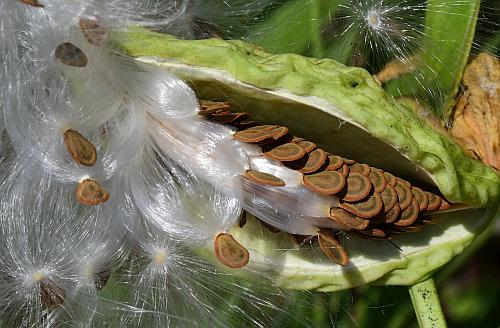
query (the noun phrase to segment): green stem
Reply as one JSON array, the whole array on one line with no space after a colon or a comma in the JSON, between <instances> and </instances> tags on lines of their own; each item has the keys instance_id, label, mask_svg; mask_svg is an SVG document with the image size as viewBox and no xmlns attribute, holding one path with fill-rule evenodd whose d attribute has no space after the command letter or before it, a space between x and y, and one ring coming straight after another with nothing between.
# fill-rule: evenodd
<instances>
[{"instance_id":1,"label":"green stem","mask_svg":"<svg viewBox=\"0 0 500 328\"><path fill-rule=\"evenodd\" d=\"M322 15L321 0L314 0L310 5L310 9L311 39L311 52L313 57L320 58L324 57L323 45L322 44L321 35L322 21L325 20L321 17L325 14Z\"/></svg>"},{"instance_id":2,"label":"green stem","mask_svg":"<svg viewBox=\"0 0 500 328\"><path fill-rule=\"evenodd\" d=\"M439 327L446 327L446 322L441 307L437 291L432 277L431 277L410 287L409 291L412 302L419 325L422 328Z\"/></svg>"}]
</instances>

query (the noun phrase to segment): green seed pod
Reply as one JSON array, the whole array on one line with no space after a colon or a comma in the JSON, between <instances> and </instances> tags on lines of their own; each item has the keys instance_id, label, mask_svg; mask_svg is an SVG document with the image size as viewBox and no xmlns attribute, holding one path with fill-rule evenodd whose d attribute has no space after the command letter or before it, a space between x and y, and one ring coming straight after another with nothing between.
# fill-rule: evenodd
<instances>
[{"instance_id":1,"label":"green seed pod","mask_svg":"<svg viewBox=\"0 0 500 328\"><path fill-rule=\"evenodd\" d=\"M386 94L369 73L362 69L344 66L330 59L317 59L288 54L270 54L253 45L240 41L227 41L216 39L186 41L142 29L133 29L110 36L113 41L128 55L173 73L191 84L200 99L229 101L259 123L286 126L294 136L303 137L320 147L335 154L383 169L420 186L437 189L451 202L465 205L472 208L430 217L435 224L424 226L419 232L399 234L391 240L401 248L401 252L388 242L350 238L344 246L350 251L350 265L343 268L311 254L311 250L290 251L284 255L282 250L295 247L293 241L283 233L275 234L262 230L258 222L250 219L243 228L234 228L231 234L250 251L250 265L265 270L277 270L277 282L280 286L328 291L347 288L367 283L410 285L420 281L460 252L484 229L496 212L500 196L500 174L482 163L467 156L450 137L425 122L416 114ZM364 167L355 167L362 173ZM412 206L419 208L416 200Z\"/></svg>"}]
</instances>

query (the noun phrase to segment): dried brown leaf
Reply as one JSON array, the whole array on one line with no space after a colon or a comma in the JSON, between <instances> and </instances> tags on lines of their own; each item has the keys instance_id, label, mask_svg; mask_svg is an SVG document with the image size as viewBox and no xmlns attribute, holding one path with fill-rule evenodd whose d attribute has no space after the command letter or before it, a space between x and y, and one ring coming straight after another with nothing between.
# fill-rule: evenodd
<instances>
[{"instance_id":1,"label":"dried brown leaf","mask_svg":"<svg viewBox=\"0 0 500 328\"><path fill-rule=\"evenodd\" d=\"M462 83L466 90L459 99L455 107L451 132L462 145L464 149L477 158L496 169L500 171L500 63L498 59L487 53L480 53L470 64L466 69L464 74Z\"/></svg>"}]
</instances>

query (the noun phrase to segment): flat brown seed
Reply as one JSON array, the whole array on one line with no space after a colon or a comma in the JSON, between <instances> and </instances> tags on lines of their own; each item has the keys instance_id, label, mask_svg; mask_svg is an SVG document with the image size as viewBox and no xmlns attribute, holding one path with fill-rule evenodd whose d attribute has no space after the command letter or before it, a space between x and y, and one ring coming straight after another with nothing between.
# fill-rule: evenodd
<instances>
[{"instance_id":1,"label":"flat brown seed","mask_svg":"<svg viewBox=\"0 0 500 328\"><path fill-rule=\"evenodd\" d=\"M451 206L447 201L441 198L441 203L438 210L441 211L449 209Z\"/></svg>"},{"instance_id":2,"label":"flat brown seed","mask_svg":"<svg viewBox=\"0 0 500 328\"><path fill-rule=\"evenodd\" d=\"M346 210L361 218L368 219L372 218L378 215L382 211L383 207L383 203L381 198L378 193L372 193L368 198L362 201L354 203L349 203L347 202L339 204L341 208Z\"/></svg>"},{"instance_id":3,"label":"flat brown seed","mask_svg":"<svg viewBox=\"0 0 500 328\"><path fill-rule=\"evenodd\" d=\"M368 176L373 185L374 189L377 193L381 193L385 190L387 183L386 179L382 172L376 169L372 168L371 169L369 176Z\"/></svg>"},{"instance_id":4,"label":"flat brown seed","mask_svg":"<svg viewBox=\"0 0 500 328\"><path fill-rule=\"evenodd\" d=\"M344 163L340 168L336 170L337 172L341 173L344 177L348 177L349 173L349 167L348 165Z\"/></svg>"},{"instance_id":5,"label":"flat brown seed","mask_svg":"<svg viewBox=\"0 0 500 328\"><path fill-rule=\"evenodd\" d=\"M426 211L432 211L436 210L440 207L442 199L438 196L429 192L424 192L427 196L429 201Z\"/></svg>"},{"instance_id":6,"label":"flat brown seed","mask_svg":"<svg viewBox=\"0 0 500 328\"><path fill-rule=\"evenodd\" d=\"M358 173L368 177L371 171L370 167L368 166L369 165L356 163L350 166L350 172L354 173Z\"/></svg>"},{"instance_id":7,"label":"flat brown seed","mask_svg":"<svg viewBox=\"0 0 500 328\"><path fill-rule=\"evenodd\" d=\"M427 207L429 203L428 197L427 196L420 188L416 187L412 187L411 190L415 199L416 199L418 204L419 204L419 209L420 211L424 211Z\"/></svg>"},{"instance_id":8,"label":"flat brown seed","mask_svg":"<svg viewBox=\"0 0 500 328\"><path fill-rule=\"evenodd\" d=\"M336 170L340 168L344 165L344 161L343 160L340 156L332 155L328 155L329 163L328 167L324 170L328 171L332 171Z\"/></svg>"},{"instance_id":9,"label":"flat brown seed","mask_svg":"<svg viewBox=\"0 0 500 328\"><path fill-rule=\"evenodd\" d=\"M272 131L272 138L276 140L277 140L282 137L288 134L288 128L284 127L279 127L277 128L269 131Z\"/></svg>"},{"instance_id":10,"label":"flat brown seed","mask_svg":"<svg viewBox=\"0 0 500 328\"><path fill-rule=\"evenodd\" d=\"M351 230L363 230L367 228L370 222L369 220L366 220L356 216L349 212L341 208L331 208L329 218L334 221L339 225L339 229L348 231Z\"/></svg>"},{"instance_id":11,"label":"flat brown seed","mask_svg":"<svg viewBox=\"0 0 500 328\"><path fill-rule=\"evenodd\" d=\"M91 206L95 205L99 205L105 202L109 199L109 193L99 185L99 183L92 179L86 179L78 184L76 191L76 200L82 204Z\"/></svg>"},{"instance_id":12,"label":"flat brown seed","mask_svg":"<svg viewBox=\"0 0 500 328\"><path fill-rule=\"evenodd\" d=\"M394 187L396 186L397 182L397 180L395 176L388 172L385 172L383 173L387 181L387 183Z\"/></svg>"},{"instance_id":13,"label":"flat brown seed","mask_svg":"<svg viewBox=\"0 0 500 328\"><path fill-rule=\"evenodd\" d=\"M395 187L396 190L398 195L398 202L402 210L406 209L411 204L413 199L413 195L410 189L405 184L398 181L398 182Z\"/></svg>"},{"instance_id":14,"label":"flat brown seed","mask_svg":"<svg viewBox=\"0 0 500 328\"><path fill-rule=\"evenodd\" d=\"M274 125L257 125L259 126L252 127L245 130L246 131L267 131L275 129L279 127L280 126Z\"/></svg>"},{"instance_id":15,"label":"flat brown seed","mask_svg":"<svg viewBox=\"0 0 500 328\"><path fill-rule=\"evenodd\" d=\"M372 189L372 184L368 178L358 173L352 173L347 177L346 181L346 185L343 190L339 193L338 197L343 200L347 202L355 202L360 201L367 197L370 193Z\"/></svg>"},{"instance_id":16,"label":"flat brown seed","mask_svg":"<svg viewBox=\"0 0 500 328\"><path fill-rule=\"evenodd\" d=\"M90 18L86 18L82 17L79 21L80 28L86 40L91 44L95 46L101 46L109 40L109 33L106 27L95 17Z\"/></svg>"},{"instance_id":17,"label":"flat brown seed","mask_svg":"<svg viewBox=\"0 0 500 328\"><path fill-rule=\"evenodd\" d=\"M111 275L111 270L109 269L96 273L94 276L94 283L97 291L98 290L102 290L106 285Z\"/></svg>"},{"instance_id":18,"label":"flat brown seed","mask_svg":"<svg viewBox=\"0 0 500 328\"><path fill-rule=\"evenodd\" d=\"M221 233L216 236L214 241L215 255L219 262L231 268L242 268L248 263L249 259L249 254L248 250L235 240L231 234L225 233Z\"/></svg>"},{"instance_id":19,"label":"flat brown seed","mask_svg":"<svg viewBox=\"0 0 500 328\"><path fill-rule=\"evenodd\" d=\"M40 298L43 309L52 310L60 306L64 303L65 293L64 289L55 284L51 279L45 278L40 281Z\"/></svg>"},{"instance_id":20,"label":"flat brown seed","mask_svg":"<svg viewBox=\"0 0 500 328\"><path fill-rule=\"evenodd\" d=\"M227 124L232 123L238 120L243 120L248 118L249 117L248 113L215 113L211 115L209 115L210 120L222 124Z\"/></svg>"},{"instance_id":21,"label":"flat brown seed","mask_svg":"<svg viewBox=\"0 0 500 328\"><path fill-rule=\"evenodd\" d=\"M344 187L346 183L345 177L341 174L335 171L325 171L310 175L304 175L303 180L304 186L311 190L311 191L326 195L332 195L337 193L341 191Z\"/></svg>"},{"instance_id":22,"label":"flat brown seed","mask_svg":"<svg viewBox=\"0 0 500 328\"><path fill-rule=\"evenodd\" d=\"M273 175L266 173L253 170L247 170L244 176L253 181L259 184L273 186L285 186L285 182L281 179Z\"/></svg>"},{"instance_id":23,"label":"flat brown seed","mask_svg":"<svg viewBox=\"0 0 500 328\"><path fill-rule=\"evenodd\" d=\"M417 220L419 212L419 206L416 200L414 199L413 199L411 204L405 209L401 212L399 220L396 222L394 222L395 225L400 226L406 227L412 225Z\"/></svg>"},{"instance_id":24,"label":"flat brown seed","mask_svg":"<svg viewBox=\"0 0 500 328\"><path fill-rule=\"evenodd\" d=\"M236 132L233 136L234 141L235 140L242 141L248 143L257 143L273 137L273 133L269 130L253 130L253 127L248 129Z\"/></svg>"},{"instance_id":25,"label":"flat brown seed","mask_svg":"<svg viewBox=\"0 0 500 328\"><path fill-rule=\"evenodd\" d=\"M232 105L228 102L218 102L206 100L201 100L199 101L200 105L200 112L204 112L202 113L208 112L205 114L213 114L208 111L223 110L230 110Z\"/></svg>"},{"instance_id":26,"label":"flat brown seed","mask_svg":"<svg viewBox=\"0 0 500 328\"><path fill-rule=\"evenodd\" d=\"M361 236L362 238L377 239L386 239L388 238L386 234L383 230L376 228L370 228L365 230L357 232L357 234Z\"/></svg>"},{"instance_id":27,"label":"flat brown seed","mask_svg":"<svg viewBox=\"0 0 500 328\"><path fill-rule=\"evenodd\" d=\"M398 182L398 183L402 183L403 184L409 189L411 189L412 186L410 182L407 181L400 178L396 178Z\"/></svg>"},{"instance_id":28,"label":"flat brown seed","mask_svg":"<svg viewBox=\"0 0 500 328\"><path fill-rule=\"evenodd\" d=\"M325 255L336 263L343 266L347 265L349 261L349 257L345 249L341 246L340 242L337 238L333 236L331 232L322 230L318 231L318 239L320 248Z\"/></svg>"},{"instance_id":29,"label":"flat brown seed","mask_svg":"<svg viewBox=\"0 0 500 328\"><path fill-rule=\"evenodd\" d=\"M396 222L399 218L399 217L401 210L399 204L396 203L386 214L385 212L385 223L392 223Z\"/></svg>"},{"instance_id":30,"label":"flat brown seed","mask_svg":"<svg viewBox=\"0 0 500 328\"><path fill-rule=\"evenodd\" d=\"M356 163L356 161L351 159L343 158L344 163L348 165L352 165Z\"/></svg>"},{"instance_id":31,"label":"flat brown seed","mask_svg":"<svg viewBox=\"0 0 500 328\"><path fill-rule=\"evenodd\" d=\"M386 213L390 211L398 201L398 198L396 190L392 185L387 184L385 189L380 193L380 197L381 195L384 206L384 212Z\"/></svg>"},{"instance_id":32,"label":"flat brown seed","mask_svg":"<svg viewBox=\"0 0 500 328\"><path fill-rule=\"evenodd\" d=\"M311 142L306 140L303 140L296 143L302 148L308 153L309 153L315 149L317 145Z\"/></svg>"},{"instance_id":33,"label":"flat brown seed","mask_svg":"<svg viewBox=\"0 0 500 328\"><path fill-rule=\"evenodd\" d=\"M81 134L77 131L69 129L65 131L64 136L64 143L68 152L75 162L87 166L92 166L96 163L97 155L96 149L94 145L87 139Z\"/></svg>"},{"instance_id":34,"label":"flat brown seed","mask_svg":"<svg viewBox=\"0 0 500 328\"><path fill-rule=\"evenodd\" d=\"M242 211L241 216L238 222L239 229L240 228L242 228L246 225L247 221L247 216L246 211Z\"/></svg>"},{"instance_id":35,"label":"flat brown seed","mask_svg":"<svg viewBox=\"0 0 500 328\"><path fill-rule=\"evenodd\" d=\"M265 156L279 161L294 161L299 159L305 156L306 152L302 148L295 144L291 143L286 143L276 147L269 151L264 153Z\"/></svg>"},{"instance_id":36,"label":"flat brown seed","mask_svg":"<svg viewBox=\"0 0 500 328\"><path fill-rule=\"evenodd\" d=\"M302 173L307 174L312 173L318 170L325 164L327 157L326 152L319 148L312 151L308 154L308 158L306 163L305 166L298 170Z\"/></svg>"},{"instance_id":37,"label":"flat brown seed","mask_svg":"<svg viewBox=\"0 0 500 328\"><path fill-rule=\"evenodd\" d=\"M42 8L46 7L45 6L37 0L19 0L19 2L35 7Z\"/></svg>"},{"instance_id":38,"label":"flat brown seed","mask_svg":"<svg viewBox=\"0 0 500 328\"><path fill-rule=\"evenodd\" d=\"M55 57L62 63L69 66L78 67L84 67L87 65L88 61L86 54L79 48L73 44L68 42L66 42L58 45L55 51Z\"/></svg>"}]
</instances>

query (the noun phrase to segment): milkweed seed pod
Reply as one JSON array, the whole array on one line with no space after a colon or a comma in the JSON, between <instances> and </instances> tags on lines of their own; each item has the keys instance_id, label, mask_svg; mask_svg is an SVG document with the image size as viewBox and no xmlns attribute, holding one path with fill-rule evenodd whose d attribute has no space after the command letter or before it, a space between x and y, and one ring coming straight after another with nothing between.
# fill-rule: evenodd
<instances>
[{"instance_id":1,"label":"milkweed seed pod","mask_svg":"<svg viewBox=\"0 0 500 328\"><path fill-rule=\"evenodd\" d=\"M0 201L0 233L2 240L0 260L2 269L0 275L0 304L3 317L8 319L10 323L24 327L54 327L66 324L83 326L91 321L97 310L98 298L97 293L106 283L105 272L111 269L121 253L121 237L110 233L110 220L96 207L85 207L75 202L66 186L51 180L49 176L39 172L38 167L13 163L9 166L5 163L2 167L2 181Z\"/></svg>"},{"instance_id":2,"label":"milkweed seed pod","mask_svg":"<svg viewBox=\"0 0 500 328\"><path fill-rule=\"evenodd\" d=\"M347 264L347 255L341 246L354 251L349 267L363 270L363 276L370 280L377 280L383 273L370 272L368 262L361 254L367 247L383 249L398 265L407 266L407 253L416 251L397 241L411 238L399 233L421 230L412 235L440 234L454 229L449 220L456 218L455 224L460 227L467 216L489 217L492 210L471 210L450 214L430 215L436 225L421 227L430 222L424 215L428 206L436 212L438 200L446 207L480 207L496 204L499 193L499 177L497 173L468 157L446 136L436 131L384 93L380 87L364 70L340 65L335 62L290 55L272 55L242 41L205 40L185 41L141 29L131 29L115 35L123 51L141 61L175 73L191 83L200 98L211 100L201 104L200 116L226 126L248 158L245 168L240 174L244 192L243 207L268 224L286 232L304 235L320 235L319 247L340 264ZM281 284L303 287L311 285L300 279L295 265L309 265L316 270L319 281L315 288L335 289L350 283L341 277L338 286L330 281L340 277L324 265L315 266L315 258L305 262L302 257L291 255L284 265ZM263 240L254 233L255 227L250 219L250 225L240 230L236 228L230 232L245 248L252 248ZM267 246L259 248L266 257L276 245L271 235L266 235ZM364 239L385 239L389 237L402 249L402 254L386 241ZM435 237L435 245L459 246ZM470 239L469 229L460 229L459 238ZM338 241L336 231L348 231L348 238ZM257 255L250 258L249 265L260 263ZM402 276L394 281L409 281ZM285 237L281 234L273 237L280 240ZM443 257L441 265L452 257ZM426 251L424 246L415 252Z\"/></svg>"}]
</instances>

